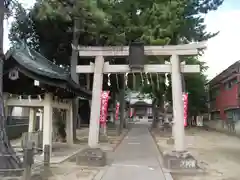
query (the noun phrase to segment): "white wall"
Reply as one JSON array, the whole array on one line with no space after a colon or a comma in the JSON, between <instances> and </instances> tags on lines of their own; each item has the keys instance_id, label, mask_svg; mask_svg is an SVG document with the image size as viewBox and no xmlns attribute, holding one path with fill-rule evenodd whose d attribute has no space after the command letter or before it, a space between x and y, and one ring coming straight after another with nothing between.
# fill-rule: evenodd
<instances>
[{"instance_id":1,"label":"white wall","mask_svg":"<svg viewBox=\"0 0 240 180\"><path fill-rule=\"evenodd\" d=\"M29 116L29 108L15 107L14 107L12 111L11 116Z\"/></svg>"}]
</instances>

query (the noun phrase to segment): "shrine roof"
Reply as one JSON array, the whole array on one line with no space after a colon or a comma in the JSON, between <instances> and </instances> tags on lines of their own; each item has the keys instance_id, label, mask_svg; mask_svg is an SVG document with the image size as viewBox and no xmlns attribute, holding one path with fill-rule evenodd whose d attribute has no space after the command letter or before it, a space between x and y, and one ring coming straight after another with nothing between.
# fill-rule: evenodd
<instances>
[{"instance_id":1,"label":"shrine roof","mask_svg":"<svg viewBox=\"0 0 240 180\"><path fill-rule=\"evenodd\" d=\"M4 64L4 73L5 73L16 67L24 74L30 78L40 81L45 80L44 83L53 86L65 89L69 89L72 92L77 94L88 98L91 97L91 92L83 88L82 88L76 83L72 80L70 73L70 71L60 67L49 60L36 51L27 47L25 44L21 43L18 47L14 47L9 50L6 54Z\"/></svg>"},{"instance_id":2,"label":"shrine roof","mask_svg":"<svg viewBox=\"0 0 240 180\"><path fill-rule=\"evenodd\" d=\"M146 106L147 107L152 105L144 101L139 100L139 101L134 102L136 103L131 104L131 106Z\"/></svg>"}]
</instances>

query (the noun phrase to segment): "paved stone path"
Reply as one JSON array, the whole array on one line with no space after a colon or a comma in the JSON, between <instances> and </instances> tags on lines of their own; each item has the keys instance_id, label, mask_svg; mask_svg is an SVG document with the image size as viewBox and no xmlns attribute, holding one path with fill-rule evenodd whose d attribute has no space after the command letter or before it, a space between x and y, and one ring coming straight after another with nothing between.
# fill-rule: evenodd
<instances>
[{"instance_id":1,"label":"paved stone path","mask_svg":"<svg viewBox=\"0 0 240 180\"><path fill-rule=\"evenodd\" d=\"M105 174L102 178L102 180L120 180L124 179L129 180L148 180L146 179L153 180L165 180L163 172L158 160L159 153L156 145L148 129L148 125L136 125L136 127L133 127L114 153L114 160L112 164L108 169Z\"/></svg>"}]
</instances>

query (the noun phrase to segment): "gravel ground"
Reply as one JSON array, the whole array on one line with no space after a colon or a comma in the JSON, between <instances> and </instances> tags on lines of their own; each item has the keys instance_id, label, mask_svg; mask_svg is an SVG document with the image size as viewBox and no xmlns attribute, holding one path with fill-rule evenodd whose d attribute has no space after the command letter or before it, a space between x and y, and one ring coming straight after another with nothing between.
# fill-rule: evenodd
<instances>
[{"instance_id":1,"label":"gravel ground","mask_svg":"<svg viewBox=\"0 0 240 180\"><path fill-rule=\"evenodd\" d=\"M70 162L66 162L64 163L51 168L52 177L51 177L47 180L92 180L101 170L101 168L100 168L80 167L75 164L77 163Z\"/></svg>"},{"instance_id":2,"label":"gravel ground","mask_svg":"<svg viewBox=\"0 0 240 180\"><path fill-rule=\"evenodd\" d=\"M173 175L174 180L240 180L240 140L239 138L212 131L207 131L202 129L196 128L186 129L186 142L188 149L193 156L197 159L199 164L206 172L205 174L187 175ZM154 135L161 151L167 151L174 148L172 145L168 145L166 142L167 137L164 137L158 133L155 132Z\"/></svg>"}]
</instances>

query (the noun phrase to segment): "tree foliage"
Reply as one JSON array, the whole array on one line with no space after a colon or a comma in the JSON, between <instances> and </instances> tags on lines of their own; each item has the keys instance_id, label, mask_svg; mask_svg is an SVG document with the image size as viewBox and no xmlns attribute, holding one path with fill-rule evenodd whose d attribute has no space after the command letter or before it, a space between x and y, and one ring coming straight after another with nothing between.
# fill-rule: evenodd
<instances>
[{"instance_id":1,"label":"tree foliage","mask_svg":"<svg viewBox=\"0 0 240 180\"><path fill-rule=\"evenodd\" d=\"M84 45L128 45L131 41L142 40L145 44L158 45L190 43L188 42L207 40L218 33L207 33L202 14L215 10L222 4L223 0L139 0L83 0L79 1L67 0L38 0L34 7L28 11L21 7L16 7L15 12L15 16L16 20L13 24L10 35L10 38L13 43L16 39L24 39L29 45L42 53L43 55L59 64L69 65L71 54L71 47L73 28L73 20L78 17L80 24L80 35L79 44ZM204 99L205 93L204 89L205 77L202 72L193 76L185 75L185 78L187 90L190 94L189 99L191 106L193 112L198 111L204 107L204 100L200 103L199 99ZM171 100L171 86L167 87L165 84L165 76L152 74L153 83L147 84L148 83L141 84L141 78L138 78L139 87L143 93L148 93L155 98L161 103L163 99L162 93ZM162 63L169 59L158 57L148 57L148 63ZM192 58L183 60L196 64L200 63L196 56ZM111 58L112 63L123 62L123 58L117 59ZM112 86L116 86L116 78L112 78ZM85 64L88 61L82 58L79 63ZM158 75L162 81L157 81ZM169 76L168 79L171 83Z\"/></svg>"},{"instance_id":2,"label":"tree foliage","mask_svg":"<svg viewBox=\"0 0 240 180\"><path fill-rule=\"evenodd\" d=\"M188 93L189 101L189 106L188 106L190 114L194 116L198 115L201 113L206 113L207 107L207 92L205 88L205 85L207 81L206 77L204 74L205 70L206 72L207 67L204 62L197 61L199 60L195 58L191 58L186 61L189 64L196 64L200 65L200 68L201 72L196 74L188 74L184 76L184 78L186 86L186 92Z\"/></svg>"}]
</instances>

